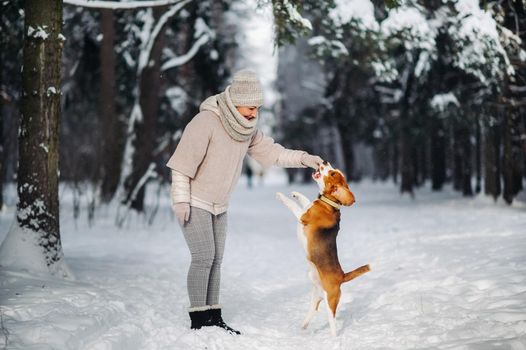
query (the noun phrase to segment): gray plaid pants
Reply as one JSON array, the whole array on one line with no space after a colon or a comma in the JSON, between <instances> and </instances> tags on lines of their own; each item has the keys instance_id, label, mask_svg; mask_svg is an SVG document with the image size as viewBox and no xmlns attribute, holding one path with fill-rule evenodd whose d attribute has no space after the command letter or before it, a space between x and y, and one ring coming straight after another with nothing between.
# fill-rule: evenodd
<instances>
[{"instance_id":1,"label":"gray plaid pants","mask_svg":"<svg viewBox=\"0 0 526 350\"><path fill-rule=\"evenodd\" d=\"M208 211L195 207L191 207L190 216L189 220L181 227L191 254L191 262L188 273L187 280L187 285L191 308L216 305L219 303L220 271L225 244L227 221L227 217L226 212L218 215L214 215Z\"/></svg>"}]
</instances>

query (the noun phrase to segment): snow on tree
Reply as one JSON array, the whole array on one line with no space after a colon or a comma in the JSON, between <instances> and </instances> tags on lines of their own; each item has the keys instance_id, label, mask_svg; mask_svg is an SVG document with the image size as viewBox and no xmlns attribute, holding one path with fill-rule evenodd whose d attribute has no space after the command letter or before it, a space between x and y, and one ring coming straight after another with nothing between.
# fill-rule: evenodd
<instances>
[{"instance_id":1,"label":"snow on tree","mask_svg":"<svg viewBox=\"0 0 526 350\"><path fill-rule=\"evenodd\" d=\"M62 33L62 0L55 0L44 3L37 0L26 0L25 5L25 28L22 81L23 89L21 122L19 132L18 202L16 216L7 237L0 246L0 266L42 273L47 273L66 278L75 278L64 261L60 235L58 187L59 175L58 158L60 110L61 93L60 88L60 77L61 57L64 39Z\"/></svg>"},{"instance_id":2,"label":"snow on tree","mask_svg":"<svg viewBox=\"0 0 526 350\"><path fill-rule=\"evenodd\" d=\"M459 107L460 105L458 100L454 94L450 92L448 93L435 95L430 102L430 106L436 110L440 112L444 112L449 105L453 105Z\"/></svg>"},{"instance_id":3,"label":"snow on tree","mask_svg":"<svg viewBox=\"0 0 526 350\"><path fill-rule=\"evenodd\" d=\"M164 51L171 55L161 62L161 47L157 48L157 55L153 57L154 48L158 43L160 33L165 30L166 25L170 19L182 10L189 1L182 1L165 12L156 19L151 10L147 10L141 17L143 23L142 27L136 27L137 37L140 41L140 48L136 62L137 79L138 83L134 93L135 97L131 114L128 123L127 139L124 154L121 178L115 198L119 199L124 205L124 214L118 213L117 223L121 225L131 207L139 212L143 210L144 192L144 186L148 180L158 176L151 158L155 145L153 138L154 124L157 117L157 112L151 111L151 106L158 108L158 102L146 102L145 93L157 93L158 89L145 91L147 81L144 74L153 68L159 72L152 74L158 77L160 73L181 66L191 60L203 45L215 37L215 32L211 30L203 19L198 18L195 23L193 32L194 42L185 54L175 55L170 51ZM139 154L137 150L137 144L142 147ZM145 108L150 109L149 113L145 115ZM149 136L145 134L149 130Z\"/></svg>"},{"instance_id":4,"label":"snow on tree","mask_svg":"<svg viewBox=\"0 0 526 350\"><path fill-rule=\"evenodd\" d=\"M274 19L275 45L278 47L294 42L298 37L312 31L312 22L301 14L303 6L305 5L303 1L293 0L271 0ZM259 0L260 4L263 4L268 1ZM319 5L325 6L325 4L323 3Z\"/></svg>"},{"instance_id":5,"label":"snow on tree","mask_svg":"<svg viewBox=\"0 0 526 350\"><path fill-rule=\"evenodd\" d=\"M454 53L453 60L453 64L467 73L474 75L479 81L485 85L493 84L504 79L505 75L511 76L515 74L515 70L511 63L507 53L501 43L496 21L490 12L479 8L479 0L459 0L455 5L456 15L447 21L450 23L448 32L452 39L452 43L456 44L452 51ZM509 35L509 39L514 40L518 40L514 35Z\"/></svg>"}]
</instances>

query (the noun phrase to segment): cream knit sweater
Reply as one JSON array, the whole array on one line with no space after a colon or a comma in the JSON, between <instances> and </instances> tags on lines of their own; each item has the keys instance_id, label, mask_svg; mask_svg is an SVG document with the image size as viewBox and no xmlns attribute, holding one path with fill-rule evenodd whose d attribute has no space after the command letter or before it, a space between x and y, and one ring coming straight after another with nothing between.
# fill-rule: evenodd
<instances>
[{"instance_id":1,"label":"cream knit sweater","mask_svg":"<svg viewBox=\"0 0 526 350\"><path fill-rule=\"evenodd\" d=\"M172 183L171 196L173 202L186 202L193 206L204 209L216 215L226 211L230 196L241 174L244 156L247 154L253 158L265 168L273 166L288 167L305 167L301 161L302 155L307 153L303 151L289 150L278 144L271 138L256 130L250 139L244 142L236 141L230 137L224 129L218 116L210 110L204 110L197 114L186 127L174 153L167 163L168 167L172 169Z\"/></svg>"}]
</instances>

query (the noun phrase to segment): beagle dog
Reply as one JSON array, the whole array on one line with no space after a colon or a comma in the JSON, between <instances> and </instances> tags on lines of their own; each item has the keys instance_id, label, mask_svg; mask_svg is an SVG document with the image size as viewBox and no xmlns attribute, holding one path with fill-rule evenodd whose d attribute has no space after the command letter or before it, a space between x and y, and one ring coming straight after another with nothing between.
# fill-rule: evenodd
<instances>
[{"instance_id":1,"label":"beagle dog","mask_svg":"<svg viewBox=\"0 0 526 350\"><path fill-rule=\"evenodd\" d=\"M332 335L336 336L335 316L341 293L341 285L369 271L369 265L365 265L347 273L342 270L337 254L336 238L339 230L340 214L340 206L351 206L355 201L354 195L350 190L342 172L333 168L328 162L324 162L312 175L321 190L317 200L311 202L303 195L297 192L291 193L297 202L278 192L276 197L291 210L298 220L297 235L305 250L307 259L310 267L309 276L313 283L311 302L308 313L303 323L303 328L306 329L323 299L327 310L328 320Z\"/></svg>"}]
</instances>

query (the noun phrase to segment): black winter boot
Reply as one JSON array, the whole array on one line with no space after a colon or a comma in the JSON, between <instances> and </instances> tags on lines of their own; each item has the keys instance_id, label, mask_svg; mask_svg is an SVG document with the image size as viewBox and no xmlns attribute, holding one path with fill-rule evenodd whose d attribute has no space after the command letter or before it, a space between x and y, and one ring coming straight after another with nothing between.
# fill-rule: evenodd
<instances>
[{"instance_id":1,"label":"black winter boot","mask_svg":"<svg viewBox=\"0 0 526 350\"><path fill-rule=\"evenodd\" d=\"M193 311L189 312L189 314L191 321L191 329L199 329L203 327L204 326L211 326L210 318L211 318L209 309L205 310L199 311Z\"/></svg>"},{"instance_id":2,"label":"black winter boot","mask_svg":"<svg viewBox=\"0 0 526 350\"><path fill-rule=\"evenodd\" d=\"M210 325L220 327L224 329L230 333L230 334L234 334L238 335L242 333L230 327L223 321L220 308L214 308L209 310L210 314Z\"/></svg>"}]
</instances>

